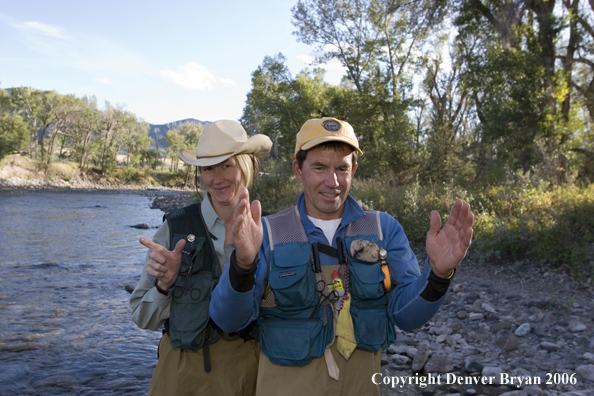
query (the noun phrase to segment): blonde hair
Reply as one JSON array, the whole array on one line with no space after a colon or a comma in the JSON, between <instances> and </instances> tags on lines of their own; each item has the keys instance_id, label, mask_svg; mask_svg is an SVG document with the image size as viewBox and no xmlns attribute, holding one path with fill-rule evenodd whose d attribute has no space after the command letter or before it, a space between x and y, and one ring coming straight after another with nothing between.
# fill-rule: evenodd
<instances>
[{"instance_id":1,"label":"blonde hair","mask_svg":"<svg viewBox=\"0 0 594 396\"><path fill-rule=\"evenodd\" d=\"M235 157L240 168L244 176L244 180L247 188L251 188L255 179L259 176L259 171L260 161L255 155L251 154L239 154L235 156Z\"/></svg>"}]
</instances>

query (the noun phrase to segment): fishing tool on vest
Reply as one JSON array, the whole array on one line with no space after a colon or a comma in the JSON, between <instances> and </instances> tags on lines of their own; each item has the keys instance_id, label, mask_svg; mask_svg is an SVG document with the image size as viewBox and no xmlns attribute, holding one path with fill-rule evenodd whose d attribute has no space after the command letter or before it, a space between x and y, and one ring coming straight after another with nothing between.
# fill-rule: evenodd
<instances>
[{"instance_id":1,"label":"fishing tool on vest","mask_svg":"<svg viewBox=\"0 0 594 396\"><path fill-rule=\"evenodd\" d=\"M379 254L380 260L382 272L383 272L385 277L383 283L384 288L387 292L391 290L396 286L396 281L389 266L386 261L387 255L387 251L384 249L380 249Z\"/></svg>"},{"instance_id":2,"label":"fishing tool on vest","mask_svg":"<svg viewBox=\"0 0 594 396\"><path fill-rule=\"evenodd\" d=\"M343 286L345 291L344 295L340 300L341 303L340 308L342 308L342 304L343 300L348 299L350 290L350 276L348 264L346 257L347 257L344 243L341 237L337 237L336 241L338 253L339 265L339 274L344 281Z\"/></svg>"},{"instance_id":3,"label":"fishing tool on vest","mask_svg":"<svg viewBox=\"0 0 594 396\"><path fill-rule=\"evenodd\" d=\"M342 297L345 293L345 292L342 280L339 275L338 271L333 271L332 276L333 280L333 284L335 295L339 296L337 297Z\"/></svg>"},{"instance_id":4,"label":"fishing tool on vest","mask_svg":"<svg viewBox=\"0 0 594 396\"><path fill-rule=\"evenodd\" d=\"M382 272L383 272L385 277L383 283L385 290L391 290L392 286L391 276L389 268L386 261L387 256L387 252L384 248L379 251L379 257L380 259Z\"/></svg>"},{"instance_id":5,"label":"fishing tool on vest","mask_svg":"<svg viewBox=\"0 0 594 396\"><path fill-rule=\"evenodd\" d=\"M338 299L336 303L336 309L338 310L342 309L344 298L345 292L343 284L338 272L334 270L332 274L333 282L334 293L338 298Z\"/></svg>"},{"instance_id":6,"label":"fishing tool on vest","mask_svg":"<svg viewBox=\"0 0 594 396\"><path fill-rule=\"evenodd\" d=\"M326 293L324 292L326 288L326 283L321 273L322 273L320 257L320 252L334 258L339 258L339 251L331 246L317 242L312 244L312 251L311 255L312 259L312 267L317 279L316 286L319 296L319 300L310 317L312 319L322 304L326 301L330 302L335 295L333 291ZM343 292L344 294L344 287Z\"/></svg>"}]
</instances>

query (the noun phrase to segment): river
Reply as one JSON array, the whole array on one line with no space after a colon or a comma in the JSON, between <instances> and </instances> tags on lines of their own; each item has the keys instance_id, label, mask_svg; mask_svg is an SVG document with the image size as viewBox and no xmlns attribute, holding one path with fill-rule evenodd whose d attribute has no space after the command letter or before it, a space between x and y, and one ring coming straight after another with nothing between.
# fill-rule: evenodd
<instances>
[{"instance_id":1,"label":"river","mask_svg":"<svg viewBox=\"0 0 594 396\"><path fill-rule=\"evenodd\" d=\"M151 198L139 192L117 191L0 191L0 395L101 395L146 394L157 358L157 347L161 333L138 329L130 319L129 295L124 286L136 283L140 276L146 249L138 243L139 236L152 237L156 229L136 229L129 226L145 222L154 227L160 225L163 212L150 208Z\"/></svg>"}]
</instances>

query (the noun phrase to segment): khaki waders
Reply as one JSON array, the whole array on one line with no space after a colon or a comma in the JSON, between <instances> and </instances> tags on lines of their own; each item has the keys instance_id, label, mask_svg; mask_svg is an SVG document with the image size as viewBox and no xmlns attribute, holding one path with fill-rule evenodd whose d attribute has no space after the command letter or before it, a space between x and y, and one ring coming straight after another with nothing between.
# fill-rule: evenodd
<instances>
[{"instance_id":1,"label":"khaki waders","mask_svg":"<svg viewBox=\"0 0 594 396\"><path fill-rule=\"evenodd\" d=\"M255 395L255 390L260 352L255 340L244 341L241 337L236 340L228 341L222 338L214 344L209 345L210 351L211 370L209 374L204 371L203 349L194 352L177 349L171 346L169 336L165 332L159 345L159 359L149 387L148 396L199 396L251 396Z\"/></svg>"}]
</instances>

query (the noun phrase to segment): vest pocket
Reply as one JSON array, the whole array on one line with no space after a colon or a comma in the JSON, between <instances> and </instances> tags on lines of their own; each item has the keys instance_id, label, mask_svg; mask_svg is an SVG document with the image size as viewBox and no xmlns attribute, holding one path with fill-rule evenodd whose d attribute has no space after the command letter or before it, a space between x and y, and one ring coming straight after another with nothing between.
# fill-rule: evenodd
<instances>
[{"instance_id":1,"label":"vest pocket","mask_svg":"<svg viewBox=\"0 0 594 396\"><path fill-rule=\"evenodd\" d=\"M396 335L394 326L389 319L385 307L368 309L362 309L352 305L351 308L351 314L354 326L354 331L357 342L357 347L364 350L375 352L381 349L385 349L396 340Z\"/></svg>"},{"instance_id":2,"label":"vest pocket","mask_svg":"<svg viewBox=\"0 0 594 396\"><path fill-rule=\"evenodd\" d=\"M195 273L202 269L203 265L203 261L200 256L198 256L207 238L199 237L192 243L186 241L181 257L181 262L178 274L182 276ZM178 241L187 237L179 234L175 234L172 241L172 245L174 248Z\"/></svg>"},{"instance_id":3,"label":"vest pocket","mask_svg":"<svg viewBox=\"0 0 594 396\"><path fill-rule=\"evenodd\" d=\"M269 280L270 286L274 294L276 306L281 307L307 307L316 306L318 295L316 288L315 274L310 267L310 248L309 244L297 244L293 243L284 245L280 244L275 245L273 253L273 264L272 268L269 272Z\"/></svg>"},{"instance_id":4,"label":"vest pocket","mask_svg":"<svg viewBox=\"0 0 594 396\"><path fill-rule=\"evenodd\" d=\"M260 322L259 327L261 347L262 352L269 358L272 363L280 365L299 366L303 366L310 363L313 359L321 357L324 353L326 345L330 343L333 336L331 322L324 325L323 319L295 319L289 320L269 319L265 319Z\"/></svg>"},{"instance_id":5,"label":"vest pocket","mask_svg":"<svg viewBox=\"0 0 594 396\"><path fill-rule=\"evenodd\" d=\"M175 292L171 306L169 326L169 333L172 346L186 350L197 350L196 344L203 345L205 336L204 332L209 321L209 315L208 311L210 299L209 297L214 285L211 273L194 274L189 280L187 276L179 276L175 287L180 287L179 298ZM203 338L195 340L199 335Z\"/></svg>"},{"instance_id":6,"label":"vest pocket","mask_svg":"<svg viewBox=\"0 0 594 396\"><path fill-rule=\"evenodd\" d=\"M359 300L375 300L384 296L384 291L382 283L385 277L381 269L381 263L376 263L370 264L351 259L349 267L350 267L350 279L353 296Z\"/></svg>"}]
</instances>

